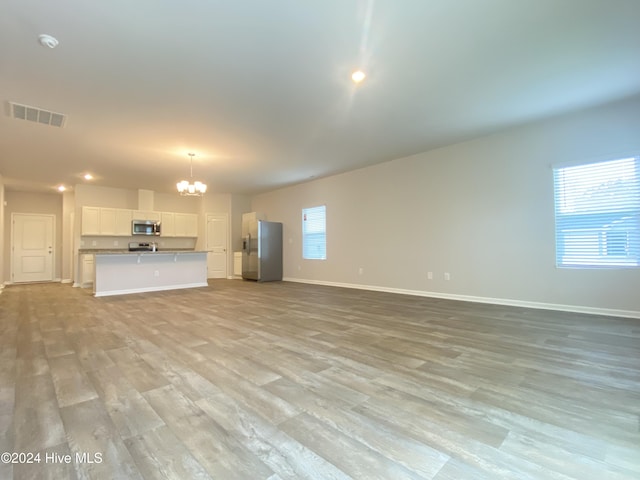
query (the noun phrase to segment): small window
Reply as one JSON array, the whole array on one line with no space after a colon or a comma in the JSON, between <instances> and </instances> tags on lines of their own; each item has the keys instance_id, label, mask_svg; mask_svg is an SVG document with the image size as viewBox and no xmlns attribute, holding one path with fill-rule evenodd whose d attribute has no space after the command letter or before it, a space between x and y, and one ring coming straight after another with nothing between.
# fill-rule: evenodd
<instances>
[{"instance_id":1,"label":"small window","mask_svg":"<svg viewBox=\"0 0 640 480\"><path fill-rule=\"evenodd\" d=\"M326 208L324 205L315 207L307 208L302 210L302 225L303 247L303 259L313 259L326 260Z\"/></svg>"},{"instance_id":2,"label":"small window","mask_svg":"<svg viewBox=\"0 0 640 480\"><path fill-rule=\"evenodd\" d=\"M562 267L636 267L640 265L640 163L638 158L623 159L576 166L554 168L556 232L556 265Z\"/></svg>"}]
</instances>

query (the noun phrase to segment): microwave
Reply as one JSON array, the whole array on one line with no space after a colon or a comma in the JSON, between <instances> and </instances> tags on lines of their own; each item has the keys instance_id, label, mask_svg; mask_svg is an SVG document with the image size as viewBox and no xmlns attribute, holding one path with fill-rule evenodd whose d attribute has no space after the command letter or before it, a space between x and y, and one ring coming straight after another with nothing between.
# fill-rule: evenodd
<instances>
[{"instance_id":1,"label":"microwave","mask_svg":"<svg viewBox=\"0 0 640 480\"><path fill-rule=\"evenodd\" d=\"M132 220L132 235L138 235L159 236L161 233L161 226L160 222L151 220Z\"/></svg>"}]
</instances>

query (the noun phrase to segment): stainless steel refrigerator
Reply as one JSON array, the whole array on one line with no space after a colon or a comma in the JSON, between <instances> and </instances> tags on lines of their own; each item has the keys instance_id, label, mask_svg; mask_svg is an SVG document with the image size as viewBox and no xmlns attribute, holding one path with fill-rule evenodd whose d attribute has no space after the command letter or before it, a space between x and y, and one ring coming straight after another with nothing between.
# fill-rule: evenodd
<instances>
[{"instance_id":1,"label":"stainless steel refrigerator","mask_svg":"<svg viewBox=\"0 0 640 480\"><path fill-rule=\"evenodd\" d=\"M247 217L243 216L243 239L242 262L242 278L261 282L268 281L281 281L283 274L283 223L260 220L250 213Z\"/></svg>"}]
</instances>

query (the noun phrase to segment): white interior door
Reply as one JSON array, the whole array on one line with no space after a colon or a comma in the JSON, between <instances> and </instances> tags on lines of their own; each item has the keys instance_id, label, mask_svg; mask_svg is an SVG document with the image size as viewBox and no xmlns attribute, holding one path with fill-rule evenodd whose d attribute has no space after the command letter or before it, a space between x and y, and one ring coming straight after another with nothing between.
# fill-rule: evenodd
<instances>
[{"instance_id":1,"label":"white interior door","mask_svg":"<svg viewBox=\"0 0 640 480\"><path fill-rule=\"evenodd\" d=\"M228 256L227 252L228 236L228 218L226 214L207 214L206 248L208 252L207 258L208 274L208 278L227 278L228 272Z\"/></svg>"},{"instance_id":2,"label":"white interior door","mask_svg":"<svg viewBox=\"0 0 640 480\"><path fill-rule=\"evenodd\" d=\"M54 240L54 215L21 214L13 213L12 218L12 253L11 272L12 282L40 282L53 280Z\"/></svg>"}]
</instances>

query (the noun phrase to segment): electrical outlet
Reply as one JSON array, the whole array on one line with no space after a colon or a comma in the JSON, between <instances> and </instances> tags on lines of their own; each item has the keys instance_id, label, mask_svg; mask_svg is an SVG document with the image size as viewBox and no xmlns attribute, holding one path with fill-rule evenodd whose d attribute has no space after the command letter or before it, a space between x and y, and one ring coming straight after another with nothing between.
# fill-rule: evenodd
<instances>
[{"instance_id":1,"label":"electrical outlet","mask_svg":"<svg viewBox=\"0 0 640 480\"><path fill-rule=\"evenodd\" d=\"M427 271L427 278L428 280L432 280L433 278L433 272L429 271L428 273Z\"/></svg>"},{"instance_id":2,"label":"electrical outlet","mask_svg":"<svg viewBox=\"0 0 640 480\"><path fill-rule=\"evenodd\" d=\"M363 267L360 267L358 270L358 274L361 275L363 275L364 271Z\"/></svg>"},{"instance_id":3,"label":"electrical outlet","mask_svg":"<svg viewBox=\"0 0 640 480\"><path fill-rule=\"evenodd\" d=\"M92 241L92 246L97 246L97 241L93 240L95 241Z\"/></svg>"},{"instance_id":4,"label":"electrical outlet","mask_svg":"<svg viewBox=\"0 0 640 480\"><path fill-rule=\"evenodd\" d=\"M119 246L119 242L118 240L114 240L114 247L115 247Z\"/></svg>"},{"instance_id":5,"label":"electrical outlet","mask_svg":"<svg viewBox=\"0 0 640 480\"><path fill-rule=\"evenodd\" d=\"M154 277L159 277L159 275L160 275L158 270L154 270Z\"/></svg>"},{"instance_id":6,"label":"electrical outlet","mask_svg":"<svg viewBox=\"0 0 640 480\"><path fill-rule=\"evenodd\" d=\"M449 272L445 272L444 275L444 280L449 281L450 279L450 274Z\"/></svg>"}]
</instances>

